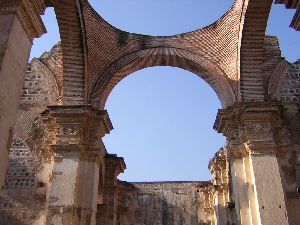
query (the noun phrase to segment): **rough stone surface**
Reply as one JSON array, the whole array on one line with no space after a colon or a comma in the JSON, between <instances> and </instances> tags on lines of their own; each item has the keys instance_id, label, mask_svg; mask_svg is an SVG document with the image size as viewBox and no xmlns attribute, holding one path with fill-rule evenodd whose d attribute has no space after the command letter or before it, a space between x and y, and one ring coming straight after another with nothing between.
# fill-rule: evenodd
<instances>
[{"instance_id":1,"label":"rough stone surface","mask_svg":"<svg viewBox=\"0 0 300 225\"><path fill-rule=\"evenodd\" d=\"M117 224L128 225L138 225L142 224L147 225L198 225L210 218L203 218L199 217L199 211L204 208L204 196L201 189L202 182L156 182L144 183L140 183L133 183L119 184L127 186L125 192L121 193L119 197L118 218ZM210 224L214 224L212 220Z\"/></svg>"}]
</instances>

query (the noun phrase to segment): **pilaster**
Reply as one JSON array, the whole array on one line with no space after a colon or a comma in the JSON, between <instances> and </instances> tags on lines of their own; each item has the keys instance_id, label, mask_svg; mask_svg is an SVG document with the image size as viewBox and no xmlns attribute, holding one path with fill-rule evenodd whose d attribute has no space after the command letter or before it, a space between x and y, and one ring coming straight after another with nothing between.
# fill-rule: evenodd
<instances>
[{"instance_id":1,"label":"pilaster","mask_svg":"<svg viewBox=\"0 0 300 225\"><path fill-rule=\"evenodd\" d=\"M98 212L103 214L104 216L104 221L103 225L116 225L117 218L117 214L118 200L117 191L118 183L117 176L121 173L126 169L126 166L123 158L121 157L117 157L117 155L113 154L107 154L105 158L105 166L104 185L104 189L103 200L104 206L103 208L104 212Z\"/></svg>"},{"instance_id":2,"label":"pilaster","mask_svg":"<svg viewBox=\"0 0 300 225\"><path fill-rule=\"evenodd\" d=\"M277 147L274 138L274 130L282 126L281 115L281 108L278 103L266 102L261 103L255 102L251 103L240 103L219 112L214 126L216 130L223 133L227 138L232 174L232 178L235 189L235 198L238 204L240 220L242 224L260 224L264 225L279 224L288 224L288 219L286 215L286 209L285 198L280 175L276 154Z\"/></svg>"},{"instance_id":3,"label":"pilaster","mask_svg":"<svg viewBox=\"0 0 300 225\"><path fill-rule=\"evenodd\" d=\"M51 179L49 199L49 206L47 220L47 224L56 225L92 225L96 224L97 198L98 194L99 172L99 163L104 157L106 153L101 142L101 138L112 129L110 120L106 111L93 110L90 106L53 106L41 114L50 132L54 134L50 144L54 157L53 169Z\"/></svg>"}]
</instances>

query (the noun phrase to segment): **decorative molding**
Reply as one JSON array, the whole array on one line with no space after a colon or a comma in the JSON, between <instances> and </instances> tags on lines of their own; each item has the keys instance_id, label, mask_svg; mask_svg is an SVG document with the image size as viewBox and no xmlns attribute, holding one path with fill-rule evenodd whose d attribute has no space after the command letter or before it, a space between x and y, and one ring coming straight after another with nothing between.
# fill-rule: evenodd
<instances>
[{"instance_id":1,"label":"decorative molding","mask_svg":"<svg viewBox=\"0 0 300 225\"><path fill-rule=\"evenodd\" d=\"M268 142L264 141L250 141L252 142L245 143L245 148L250 154L251 155L276 155L277 151L276 150L276 144L272 141Z\"/></svg>"},{"instance_id":2,"label":"decorative molding","mask_svg":"<svg viewBox=\"0 0 300 225\"><path fill-rule=\"evenodd\" d=\"M261 103L255 102L251 102L247 103L236 103L235 105L224 110L219 111L214 127L218 132L222 132L227 138L228 156L231 159L236 159L246 157L250 155L272 155L276 154L276 146L274 134L275 134L275 130L283 126L281 116L282 108L280 104L276 102L265 102Z\"/></svg>"},{"instance_id":3,"label":"decorative molding","mask_svg":"<svg viewBox=\"0 0 300 225\"><path fill-rule=\"evenodd\" d=\"M99 162L99 157L103 158L106 151L101 139L102 137L112 129L112 125L106 110L101 111L95 110L90 106L86 105L82 105L80 106L49 106L48 109L41 114L46 127L47 139L48 141L44 151L46 153L51 151L56 161L66 157L77 157L84 161Z\"/></svg>"}]
</instances>

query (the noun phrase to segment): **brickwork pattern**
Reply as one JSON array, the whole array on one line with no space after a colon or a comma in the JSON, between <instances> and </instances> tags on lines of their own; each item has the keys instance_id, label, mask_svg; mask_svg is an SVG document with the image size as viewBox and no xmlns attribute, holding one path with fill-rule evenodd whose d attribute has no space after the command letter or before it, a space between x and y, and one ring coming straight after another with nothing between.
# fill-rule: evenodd
<instances>
[{"instance_id":1,"label":"brickwork pattern","mask_svg":"<svg viewBox=\"0 0 300 225\"><path fill-rule=\"evenodd\" d=\"M151 36L134 34L119 30L115 28L102 19L88 4L84 4L83 9L83 13L85 20L85 28L87 36L87 44L89 63L88 88L90 97L93 97L92 102L101 100L101 98L105 99L115 85L128 74L140 69L150 66L167 65L180 67L194 72L199 75L208 82L217 93L224 107L232 104L235 100L238 75L236 72L237 60L238 37L239 27L233 25L240 20L241 1L236 1L230 10L221 18L213 24L205 28L190 32L173 36ZM223 28L231 26L231 30Z\"/></svg>"},{"instance_id":2,"label":"brickwork pattern","mask_svg":"<svg viewBox=\"0 0 300 225\"><path fill-rule=\"evenodd\" d=\"M265 30L271 6L272 0L265 1L255 0L236 0L227 13L214 23L201 29L172 36L153 36L130 33L118 29L109 24L96 13L86 0L82 0L77 4L75 0L55 1L49 4L54 6L56 12L62 40L63 64L63 81L58 82L59 88L63 87L63 93L64 104L87 104L92 103L95 108L103 109L108 95L115 85L127 75L144 67L163 65L174 66L186 69L200 75L216 92L224 108L231 105L236 101L261 101L268 100L266 88L267 79L266 69L276 64L276 60L266 62L266 43L269 47L267 51L271 52L276 49L276 43L272 51L271 46L277 41L265 38ZM294 7L298 0L281 2Z\"/></svg>"},{"instance_id":3,"label":"brickwork pattern","mask_svg":"<svg viewBox=\"0 0 300 225\"><path fill-rule=\"evenodd\" d=\"M87 66L85 62L85 52L84 33L81 8L80 10L81 1L73 0L53 0L52 3L54 7L60 31L62 51L63 53L63 100L64 104L73 105L84 104L85 96L85 75Z\"/></svg>"}]
</instances>

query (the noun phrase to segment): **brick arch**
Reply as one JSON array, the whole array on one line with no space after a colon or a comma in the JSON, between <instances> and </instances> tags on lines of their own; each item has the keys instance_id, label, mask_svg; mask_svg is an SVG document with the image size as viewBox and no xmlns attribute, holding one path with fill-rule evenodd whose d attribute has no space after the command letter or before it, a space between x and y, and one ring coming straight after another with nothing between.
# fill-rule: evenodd
<instances>
[{"instance_id":1,"label":"brick arch","mask_svg":"<svg viewBox=\"0 0 300 225\"><path fill-rule=\"evenodd\" d=\"M81 5L81 1L75 0L52 0L51 4L54 8L59 28L61 40L61 46L63 54L63 103L67 105L73 104L84 104L85 98L85 79L86 69L85 42L84 21L82 15Z\"/></svg>"},{"instance_id":2,"label":"brick arch","mask_svg":"<svg viewBox=\"0 0 300 225\"><path fill-rule=\"evenodd\" d=\"M220 68L202 57L186 50L173 48L154 48L152 49L148 49L133 53L126 56L117 61L112 65L100 76L95 85L91 94L90 102L95 108L104 109L105 104L108 97L113 88L123 79L128 75L143 68L157 66L169 66L181 68L194 73L206 81L211 86L218 96L223 107L225 108L233 104L236 100L233 88L228 78L224 75L224 71Z\"/></svg>"},{"instance_id":3,"label":"brick arch","mask_svg":"<svg viewBox=\"0 0 300 225\"><path fill-rule=\"evenodd\" d=\"M239 86L240 92L240 101L264 101L267 95L264 91L262 78L264 45L265 32L270 10L272 5L272 0L267 0L263 1L259 0L244 0L243 13L242 11L243 17L240 23L241 28L240 31L240 48L239 52L240 62L240 82Z\"/></svg>"}]
</instances>

